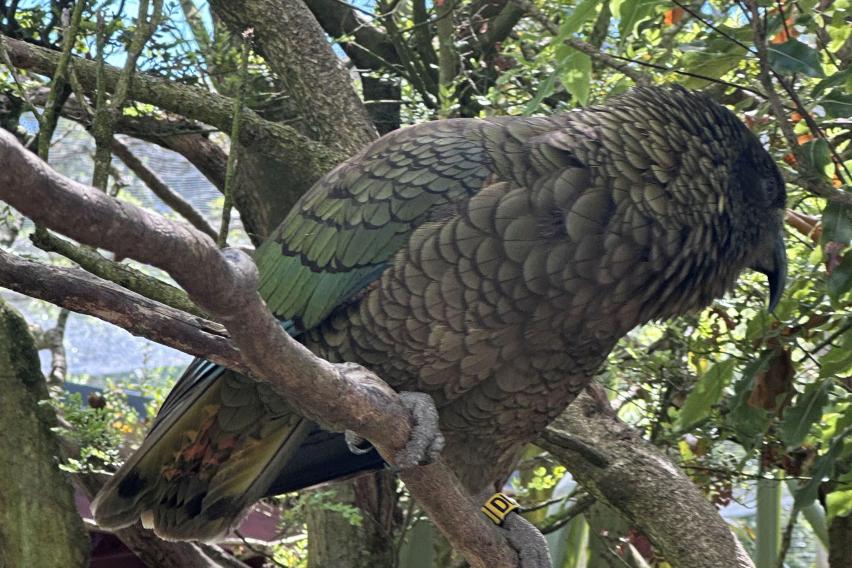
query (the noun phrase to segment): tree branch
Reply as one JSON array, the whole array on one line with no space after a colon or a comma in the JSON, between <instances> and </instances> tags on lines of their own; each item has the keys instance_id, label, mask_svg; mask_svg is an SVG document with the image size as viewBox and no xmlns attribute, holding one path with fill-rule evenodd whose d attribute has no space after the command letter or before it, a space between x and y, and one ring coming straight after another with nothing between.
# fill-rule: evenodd
<instances>
[{"instance_id":1,"label":"tree branch","mask_svg":"<svg viewBox=\"0 0 852 568\"><path fill-rule=\"evenodd\" d=\"M73 492L67 477L55 465L59 450L58 436L54 430L56 418L48 402L50 397L41 373L38 355L24 319L0 299L0 429L4 433L0 440L0 529L0 561L5 566L57 566L80 568L88 565L89 538L74 504Z\"/></svg>"},{"instance_id":2,"label":"tree branch","mask_svg":"<svg viewBox=\"0 0 852 568\"><path fill-rule=\"evenodd\" d=\"M306 4L323 28L331 37L352 36L354 41L345 41L341 42L342 47L358 68L375 70L388 69L399 63L393 44L384 32L374 26L353 7L340 0L306 0Z\"/></svg>"},{"instance_id":3,"label":"tree branch","mask_svg":"<svg viewBox=\"0 0 852 568\"><path fill-rule=\"evenodd\" d=\"M133 116L122 114L118 116L115 126L116 132L153 143L181 154L192 164L220 191L224 189L225 167L227 155L222 148L206 136L212 128L172 113L163 113L160 117L149 114L141 114ZM72 95L61 109L62 116L83 125L87 129L91 127L91 116L85 107L76 97ZM29 94L34 105L44 104L47 92L47 88L39 88Z\"/></svg>"},{"instance_id":4,"label":"tree branch","mask_svg":"<svg viewBox=\"0 0 852 568\"><path fill-rule=\"evenodd\" d=\"M234 102L230 98L210 93L202 89L143 74L135 74L129 89L129 99L153 105L211 125L226 133L230 130ZM249 147L265 146L268 152L276 153L297 172L308 171L325 173L344 158L343 154L303 135L290 126L267 121L250 109L243 109L240 143ZM4 36L0 36L13 65L41 74L53 76L59 57L59 53ZM96 62L73 57L73 66L82 86L89 92L94 92L96 83ZM111 66L105 66L106 87L110 91L114 91L121 70Z\"/></svg>"},{"instance_id":5,"label":"tree branch","mask_svg":"<svg viewBox=\"0 0 852 568\"><path fill-rule=\"evenodd\" d=\"M637 432L616 418L601 387L593 384L557 418L536 443L556 456L586 489L601 501L609 504L650 537L667 561L676 568L716 568L720 566L746 568L753 568L753 564L742 546L713 506L704 498L690 479L658 450L643 440ZM592 459L577 447L594 447L599 459Z\"/></svg>"},{"instance_id":6,"label":"tree branch","mask_svg":"<svg viewBox=\"0 0 852 568\"><path fill-rule=\"evenodd\" d=\"M833 187L825 177L810 166L807 158L802 150L792 125L788 119L789 114L784 107L772 81L766 42L766 32L758 4L755 0L749 0L748 4L751 12L751 22L754 33L754 39L760 71L759 80L765 91L771 107L785 140L796 161L796 169L799 173L800 185L811 192L830 201L852 205L852 192L839 191Z\"/></svg>"},{"instance_id":7,"label":"tree branch","mask_svg":"<svg viewBox=\"0 0 852 568\"><path fill-rule=\"evenodd\" d=\"M95 250L84 246L79 246L44 231L32 235L31 240L35 246L47 252L55 252L71 260L90 273L113 282L137 293L177 309L203 317L207 316L192 303L183 291L169 284L126 265L107 259Z\"/></svg>"},{"instance_id":8,"label":"tree branch","mask_svg":"<svg viewBox=\"0 0 852 568\"><path fill-rule=\"evenodd\" d=\"M260 53L284 85L298 117L303 132L348 157L376 138L376 132L347 72L327 41L325 33L302 0L211 0L210 6L236 36L251 28Z\"/></svg>"},{"instance_id":9,"label":"tree branch","mask_svg":"<svg viewBox=\"0 0 852 568\"><path fill-rule=\"evenodd\" d=\"M198 229L212 238L216 238L216 232L203 216L187 201L179 194L175 192L151 169L136 156L126 144L114 137L112 144L112 151L151 191L167 205Z\"/></svg>"},{"instance_id":10,"label":"tree branch","mask_svg":"<svg viewBox=\"0 0 852 568\"><path fill-rule=\"evenodd\" d=\"M51 266L24 259L0 250L0 285L14 291L49 302L74 312L93 316L123 328L133 334L212 361L244 373L250 372L242 360L236 347L232 344L224 327L217 323L180 311L125 289L111 282L101 279L81 270Z\"/></svg>"},{"instance_id":11,"label":"tree branch","mask_svg":"<svg viewBox=\"0 0 852 568\"><path fill-rule=\"evenodd\" d=\"M218 250L211 238L188 226L175 223L63 177L24 149L11 134L0 130L0 197L35 221L86 244L110 249L118 255L165 269L201 307L223 321L253 375L264 382L299 409L302 414L332 430L350 429L367 439L390 461L408 444L412 428L411 416L394 391L368 370L353 364L333 365L321 359L286 334L257 293L257 270L249 257L236 249ZM450 541L474 567L515 567L518 559L497 528L486 520L442 458L435 463L399 473L411 492Z\"/></svg>"}]
</instances>

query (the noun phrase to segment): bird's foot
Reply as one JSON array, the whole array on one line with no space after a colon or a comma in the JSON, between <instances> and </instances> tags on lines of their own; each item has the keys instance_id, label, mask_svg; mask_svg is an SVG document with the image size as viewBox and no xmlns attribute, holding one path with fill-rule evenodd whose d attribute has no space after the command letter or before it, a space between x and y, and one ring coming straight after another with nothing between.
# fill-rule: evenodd
<instances>
[{"instance_id":1,"label":"bird's foot","mask_svg":"<svg viewBox=\"0 0 852 568\"><path fill-rule=\"evenodd\" d=\"M519 514L520 507L515 500L499 492L486 499L487 493L480 494L480 501L485 503L481 511L493 522L499 526L510 546L517 552L519 561L518 568L551 568L551 560L547 543L542 533L531 523Z\"/></svg>"},{"instance_id":2,"label":"bird's foot","mask_svg":"<svg viewBox=\"0 0 852 568\"><path fill-rule=\"evenodd\" d=\"M513 512L505 520L501 528L510 546L517 552L519 560L519 568L553 568L547 543L543 534L531 523L519 514Z\"/></svg>"},{"instance_id":3,"label":"bird's foot","mask_svg":"<svg viewBox=\"0 0 852 568\"><path fill-rule=\"evenodd\" d=\"M406 447L395 455L393 460L396 469L406 469L430 463L436 460L443 449L445 442L444 438L439 429L439 416L433 400L428 394L415 392L401 392L399 396L403 404L409 411L413 417L411 434ZM352 431L345 431L345 439L349 450L356 454L363 454L369 452L372 448L369 442Z\"/></svg>"}]
</instances>

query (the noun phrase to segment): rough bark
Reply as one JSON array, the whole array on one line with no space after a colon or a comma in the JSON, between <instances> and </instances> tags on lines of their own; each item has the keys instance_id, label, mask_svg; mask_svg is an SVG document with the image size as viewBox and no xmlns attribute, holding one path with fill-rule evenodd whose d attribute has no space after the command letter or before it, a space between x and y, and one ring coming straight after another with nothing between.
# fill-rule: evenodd
<instances>
[{"instance_id":1,"label":"rough bark","mask_svg":"<svg viewBox=\"0 0 852 568\"><path fill-rule=\"evenodd\" d=\"M559 458L576 479L594 496L618 510L636 527L648 536L669 563L676 568L707 568L730 567L753 568L752 561L716 510L702 495L689 478L658 450L643 440L638 433L615 417L601 387L592 386L565 410L536 443Z\"/></svg>"},{"instance_id":2,"label":"rough bark","mask_svg":"<svg viewBox=\"0 0 852 568\"><path fill-rule=\"evenodd\" d=\"M71 486L67 477L57 467L59 446L52 428L57 425L51 406L45 404L49 397L32 337L23 318L0 300L0 413L0 454L3 458L0 462L0 566L43 566L84 567L88 561L89 538L82 521L77 513Z\"/></svg>"},{"instance_id":3,"label":"rough bark","mask_svg":"<svg viewBox=\"0 0 852 568\"><path fill-rule=\"evenodd\" d=\"M170 274L203 309L224 323L253 375L291 402L302 414L333 431L351 430L369 440L391 463L412 437L411 415L391 388L368 370L353 364L334 365L322 360L287 335L257 294L257 270L248 256L236 249L219 250L211 239L188 225L178 224L61 176L24 149L12 135L0 130L0 197L36 222L91 246L103 247L119 255L161 268ZM442 458L434 463L401 471L400 476L418 502L457 549L462 551L472 566L515 567L518 558L498 529L485 519Z\"/></svg>"},{"instance_id":4,"label":"rough bark","mask_svg":"<svg viewBox=\"0 0 852 568\"><path fill-rule=\"evenodd\" d=\"M244 108L239 143L262 150L264 154L277 154L288 165L288 181L305 177L314 180L343 159L345 155L303 135L290 126L265 120L252 110ZM129 95L132 100L153 105L215 127L225 132L230 131L233 103L231 99L194 87L140 73L134 76ZM59 57L59 53L6 37L1 37L12 62L15 66L49 76L53 74ZM92 93L96 85L96 62L73 57L73 67L84 89ZM105 66L106 89L112 91L115 87L121 70L111 66Z\"/></svg>"},{"instance_id":5,"label":"rough bark","mask_svg":"<svg viewBox=\"0 0 852 568\"><path fill-rule=\"evenodd\" d=\"M383 31L372 25L368 19L351 5L333 0L306 0L306 4L325 31L332 37L350 36L354 37L354 41L341 43L342 47L358 68L376 70L389 69L399 64L398 56L392 42Z\"/></svg>"},{"instance_id":6,"label":"rough bark","mask_svg":"<svg viewBox=\"0 0 852 568\"><path fill-rule=\"evenodd\" d=\"M309 568L321 568L331 566L338 568L371 568L377 566L395 566L394 530L397 499L394 476L387 471L373 476L362 476L348 483L333 485L335 502L348 504L359 509L363 518L359 525L354 525L339 512L321 508L313 508L307 511L307 521L309 546L308 553Z\"/></svg>"},{"instance_id":7,"label":"rough bark","mask_svg":"<svg viewBox=\"0 0 852 568\"><path fill-rule=\"evenodd\" d=\"M353 154L376 138L376 132L347 72L333 52L323 30L302 0L211 0L211 7L233 32L238 33L252 27L259 51L283 84L298 118L297 124L300 131L346 156Z\"/></svg>"},{"instance_id":8,"label":"rough bark","mask_svg":"<svg viewBox=\"0 0 852 568\"><path fill-rule=\"evenodd\" d=\"M121 327L131 333L197 356L202 356L233 369L248 372L236 348L230 341L223 326L154 301L78 269L72 269L45 265L18 257L0 250L0 285L14 291L50 302L75 312L93 316Z\"/></svg>"},{"instance_id":9,"label":"rough bark","mask_svg":"<svg viewBox=\"0 0 852 568\"><path fill-rule=\"evenodd\" d=\"M829 526L829 566L832 568L847 568L852 557L852 515L848 515L843 517L835 517Z\"/></svg>"}]
</instances>

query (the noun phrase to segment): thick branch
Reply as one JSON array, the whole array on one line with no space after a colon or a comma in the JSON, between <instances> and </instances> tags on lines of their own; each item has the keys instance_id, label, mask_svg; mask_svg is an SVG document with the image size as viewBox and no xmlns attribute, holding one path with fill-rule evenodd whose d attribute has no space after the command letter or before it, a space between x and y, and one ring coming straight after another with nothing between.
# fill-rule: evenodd
<instances>
[{"instance_id":1,"label":"thick branch","mask_svg":"<svg viewBox=\"0 0 852 568\"><path fill-rule=\"evenodd\" d=\"M488 28L481 47L483 51L488 53L496 50L496 44L506 39L512 31L517 23L522 19L525 14L525 10L514 2L509 0L503 7L489 22Z\"/></svg>"},{"instance_id":2,"label":"thick branch","mask_svg":"<svg viewBox=\"0 0 852 568\"><path fill-rule=\"evenodd\" d=\"M708 568L727 567L754 568L750 558L714 507L704 498L694 484L658 450L643 440L639 434L614 416L602 388L593 386L576 400L545 432L536 443L558 458L581 484L596 497L614 507L632 523L649 536L667 561L676 568Z\"/></svg>"},{"instance_id":3,"label":"thick branch","mask_svg":"<svg viewBox=\"0 0 852 568\"><path fill-rule=\"evenodd\" d=\"M216 15L222 19L233 33L240 34L251 27L263 57L285 86L287 94L301 122L303 131L346 156L353 154L376 138L376 132L347 72L329 44L324 31L302 0L211 0L210 4Z\"/></svg>"},{"instance_id":4,"label":"thick branch","mask_svg":"<svg viewBox=\"0 0 852 568\"><path fill-rule=\"evenodd\" d=\"M350 429L370 440L390 462L406 446L412 430L411 417L394 391L373 374L353 364L333 365L321 359L286 334L257 293L257 271L249 256L232 248L220 252L209 237L188 226L173 223L153 213L117 200L62 176L25 150L11 134L0 130L0 197L35 221L86 244L109 249L119 255L157 266L170 274L202 308L223 321L252 372L307 416L335 430ZM470 496L465 494L449 468L440 458L436 463L403 472L401 476L414 496L457 549L461 550L472 566L514 567L518 559L496 528L480 515Z\"/></svg>"},{"instance_id":5,"label":"thick branch","mask_svg":"<svg viewBox=\"0 0 852 568\"><path fill-rule=\"evenodd\" d=\"M374 26L352 6L338 0L306 0L306 4L327 34L335 38L343 36L354 36L354 42L343 41L341 45L357 67L375 70L386 69L392 65L397 65L399 61L393 44L384 32Z\"/></svg>"},{"instance_id":6,"label":"thick branch","mask_svg":"<svg viewBox=\"0 0 852 568\"><path fill-rule=\"evenodd\" d=\"M210 93L202 89L143 74L136 74L130 86L129 99L154 105L166 110L209 124L225 132L229 131L234 103L229 98ZM294 171L305 171L325 172L342 160L345 156L301 134L291 127L266 120L250 109L244 109L240 142L247 146L265 145L281 155L282 160L292 161ZM3 36L2 40L13 64L18 67L49 76L53 75L59 56L56 52ZM96 83L96 62L74 57L73 66L82 86L89 92L94 92ZM111 66L105 66L106 86L109 91L115 90L120 70Z\"/></svg>"},{"instance_id":7,"label":"thick branch","mask_svg":"<svg viewBox=\"0 0 852 568\"><path fill-rule=\"evenodd\" d=\"M119 326L131 333L197 356L203 357L241 372L249 373L237 350L230 341L223 326L164 305L80 270L46 265L28 260L0 251L0 285L14 291L52 303L75 312L96 317Z\"/></svg>"},{"instance_id":8,"label":"thick branch","mask_svg":"<svg viewBox=\"0 0 852 568\"><path fill-rule=\"evenodd\" d=\"M0 300L0 421L0 453L3 457L0 461L0 563L4 566L59 566L71 568L82 568L88 565L88 536L74 505L73 493L67 478L56 466L55 461L59 446L55 430L56 418L48 402L50 398L40 368L38 355L24 319Z\"/></svg>"}]
</instances>

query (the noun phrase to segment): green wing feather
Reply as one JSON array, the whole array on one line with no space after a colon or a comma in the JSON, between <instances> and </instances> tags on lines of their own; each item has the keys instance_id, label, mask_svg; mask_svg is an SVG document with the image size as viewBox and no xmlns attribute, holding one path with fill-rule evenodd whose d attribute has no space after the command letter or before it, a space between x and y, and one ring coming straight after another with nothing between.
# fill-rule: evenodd
<instances>
[{"instance_id":1,"label":"green wing feather","mask_svg":"<svg viewBox=\"0 0 852 568\"><path fill-rule=\"evenodd\" d=\"M297 203L281 225L258 251L256 259L261 275L260 292L278 318L298 321L305 330L317 325L336 307L378 277L415 228L429 219L439 206L456 202L482 188L491 170L488 150L483 145L480 130L486 122L460 119L410 127L386 136L357 156L342 164L319 182Z\"/></svg>"}]
</instances>

